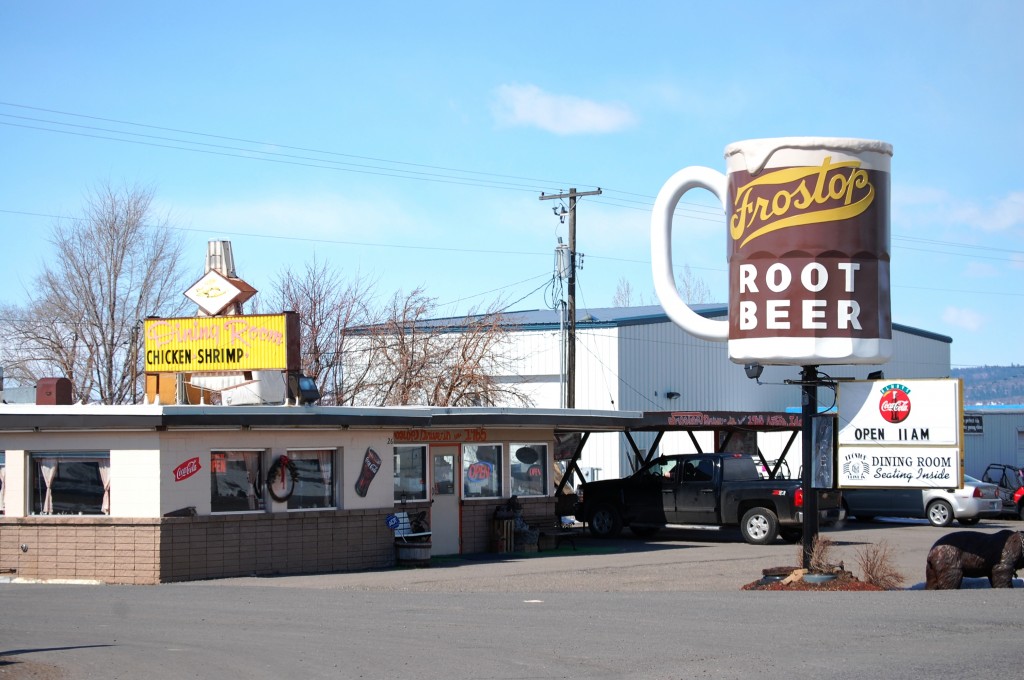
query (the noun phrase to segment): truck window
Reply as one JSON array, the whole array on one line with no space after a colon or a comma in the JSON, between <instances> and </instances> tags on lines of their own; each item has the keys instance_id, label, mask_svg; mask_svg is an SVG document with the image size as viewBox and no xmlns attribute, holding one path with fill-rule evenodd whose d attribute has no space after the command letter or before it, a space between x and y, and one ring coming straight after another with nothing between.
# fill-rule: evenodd
<instances>
[{"instance_id":1,"label":"truck window","mask_svg":"<svg viewBox=\"0 0 1024 680\"><path fill-rule=\"evenodd\" d=\"M731 481L742 481L755 480L760 478L757 468L752 458L748 456L733 456L727 455L722 458L723 472L723 479Z\"/></svg>"},{"instance_id":2,"label":"truck window","mask_svg":"<svg viewBox=\"0 0 1024 680\"><path fill-rule=\"evenodd\" d=\"M684 467L683 474L683 482L705 482L713 480L714 468L713 461L706 458L687 461Z\"/></svg>"},{"instance_id":3,"label":"truck window","mask_svg":"<svg viewBox=\"0 0 1024 680\"><path fill-rule=\"evenodd\" d=\"M677 459L672 459L667 461L664 465L660 466L660 474L665 477L674 479L678 477L680 471L679 460Z\"/></svg>"}]
</instances>

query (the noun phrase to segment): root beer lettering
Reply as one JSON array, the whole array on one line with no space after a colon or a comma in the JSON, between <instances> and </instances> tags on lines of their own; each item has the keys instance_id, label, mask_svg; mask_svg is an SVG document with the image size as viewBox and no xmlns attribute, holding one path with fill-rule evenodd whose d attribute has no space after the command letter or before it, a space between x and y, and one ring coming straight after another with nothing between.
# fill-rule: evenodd
<instances>
[{"instance_id":1,"label":"root beer lettering","mask_svg":"<svg viewBox=\"0 0 1024 680\"><path fill-rule=\"evenodd\" d=\"M828 307L831 301L835 330L861 330L859 303L853 299L805 299L800 301L800 328L809 330L828 329ZM790 319L792 299L765 300L763 318L765 328L775 330L788 330L792 327ZM761 284L773 293L785 294L793 283L793 273L785 263L775 263L768 267L762 275ZM830 276L827 266L819 262L810 262L803 267L799 275L799 283L808 293L818 293L828 285ZM739 294L759 293L759 273L756 264L745 263L739 265ZM739 330L756 330L759 325L758 305L755 300L743 299L739 305ZM854 262L836 262L835 267L843 278L843 290L852 296L855 291L855 275L861 264Z\"/></svg>"}]
</instances>

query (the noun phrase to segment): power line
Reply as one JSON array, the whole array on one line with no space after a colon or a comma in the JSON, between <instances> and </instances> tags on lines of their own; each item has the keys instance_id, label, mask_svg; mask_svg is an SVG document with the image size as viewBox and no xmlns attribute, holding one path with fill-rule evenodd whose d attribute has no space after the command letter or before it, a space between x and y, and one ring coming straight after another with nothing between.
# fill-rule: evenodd
<instances>
[{"instance_id":1,"label":"power line","mask_svg":"<svg viewBox=\"0 0 1024 680\"><path fill-rule=\"evenodd\" d=\"M414 245L333 239L234 231L209 228L193 228L170 226L161 227L173 230L190 233L213 233L226 235L300 242L319 243L339 245L391 248L411 250L434 251L476 254L491 254L524 255L534 256L547 254L547 252L519 251L504 249L497 250ZM69 216L0 209L0 213L4 213L85 222L86 218Z\"/></svg>"},{"instance_id":2,"label":"power line","mask_svg":"<svg viewBox=\"0 0 1024 680\"><path fill-rule=\"evenodd\" d=\"M0 101L0 105L73 117L206 138L299 151L327 156L365 160L393 165L459 173L459 176L360 164L321 158L314 158L260 149L244 148L157 136L127 131L0 113L4 117L120 135L127 135L208 148L195 148L35 126L0 121L2 125L77 136L251 160L258 160L312 168L495 189L532 192L539 190L539 186L469 177L464 175L476 175L482 178L504 178L539 183L548 186L563 185L567 183L527 177L394 160L207 133L68 112ZM593 202L614 207L647 212L653 203L653 197L646 194L606 188L602 191L623 195ZM677 212L690 219L717 222L724 221L724 215L719 207L690 202L691 207L678 207ZM1019 250L893 235L892 239L956 248L993 251L1015 254L1024 254ZM960 255L956 253L903 246L908 249L941 254ZM1000 261L1018 261L1014 259L976 255L975 257Z\"/></svg>"},{"instance_id":3,"label":"power line","mask_svg":"<svg viewBox=\"0 0 1024 680\"><path fill-rule=\"evenodd\" d=\"M260 149L242 148L99 127L46 119L0 113L4 117L69 127L169 141L196 146L203 146L258 155L254 156L161 144L41 127L1 122L0 124L48 132L75 135L125 143L132 143L253 160L276 162L322 169L329 169L406 179L412 179L518 191L539 191L541 187L563 187L571 185L597 186L593 183L560 181L396 160L230 136L59 110L4 101L0 101L1 106L177 134L321 155L454 173L535 183L531 185L480 179L358 164L319 158L311 158ZM654 197L646 194L604 187L602 191L624 196L596 202L614 207L646 211L653 205ZM717 206L680 201L694 207L676 209L693 213L692 218L720 222L725 216ZM930 244L971 249L991 250L1020 254L1024 251L910 237L892 236L893 240L907 240Z\"/></svg>"},{"instance_id":4,"label":"power line","mask_svg":"<svg viewBox=\"0 0 1024 680\"><path fill-rule=\"evenodd\" d=\"M474 254L494 254L531 256L548 255L545 252L458 248L435 246L417 246L402 244L382 243L319 238L313 238L202 228L166 227L179 231L194 233L214 233L223 235L339 245L401 249ZM1005 290L986 291L901 285L892 285L893 289L916 289L941 292L977 295L990 295L1024 297L1024 293ZM85 218L4 209L0 209L0 213L59 219L82 221ZM649 265L651 261L589 254L590 259ZM719 273L725 272L723 268L689 265L689 269ZM958 253L947 252L943 254L961 257L980 257ZM1015 262L1014 258L984 258ZM479 297L493 290L463 298ZM681 265L674 268L682 270L685 265ZM538 277L532 277L523 281L531 280ZM960 245L949 242L951 246Z\"/></svg>"},{"instance_id":5,"label":"power line","mask_svg":"<svg viewBox=\"0 0 1024 680\"><path fill-rule=\"evenodd\" d=\"M300 157L253 150L239 149L247 154L263 154L255 156L208 149L192 148L139 140L123 139L101 135L63 130L57 130L0 121L0 125L47 131L62 134L161 148L171 149L224 157L237 158L297 166L396 178L469 186L533 192L537 189L520 186L501 186L493 182L487 182L470 178L457 178L440 175L395 169L379 168L375 169L343 167L332 161L316 159L304 159Z\"/></svg>"},{"instance_id":6,"label":"power line","mask_svg":"<svg viewBox=\"0 0 1024 680\"><path fill-rule=\"evenodd\" d=\"M392 160L376 157L365 156L282 144L213 134L159 126L61 111L0 101L0 105L80 118L100 121L196 136L248 144L269 145L279 148L364 160L455 172L538 182L548 185L568 185L570 182L562 182L480 171L465 170L456 168ZM71 125L55 121L46 121L54 124ZM16 117L9 114L0 114L5 116Z\"/></svg>"},{"instance_id":7,"label":"power line","mask_svg":"<svg viewBox=\"0 0 1024 680\"><path fill-rule=\"evenodd\" d=\"M258 149L241 148L98 127L0 113L4 117L122 135L128 135L224 150L216 151L79 132L0 121L2 125L125 143L130 143L223 156L375 175L501 189L536 192L544 188L562 187L571 185L596 186L590 183L558 181L394 160L227 136L61 111L0 101L0 105L73 117L193 136L323 155L456 173L460 175L477 175L483 178L504 178L536 183L530 186L509 182L480 179L373 166L366 166L327 159L311 158ZM653 204L654 197L636 193L605 188L605 191L646 198L649 205ZM710 209L704 204L680 201L694 206L695 213ZM626 202L636 202L631 199L621 198ZM245 154L259 154L256 158ZM243 153L227 153L235 150ZM680 207L680 211L692 209Z\"/></svg>"}]
</instances>

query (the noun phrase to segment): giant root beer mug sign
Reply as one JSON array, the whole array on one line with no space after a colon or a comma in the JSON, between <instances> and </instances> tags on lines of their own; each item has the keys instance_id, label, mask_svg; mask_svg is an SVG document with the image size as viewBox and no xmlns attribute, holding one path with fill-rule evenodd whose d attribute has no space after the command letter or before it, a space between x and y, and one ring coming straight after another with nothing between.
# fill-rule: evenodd
<instances>
[{"instance_id":1,"label":"giant root beer mug sign","mask_svg":"<svg viewBox=\"0 0 1024 680\"><path fill-rule=\"evenodd\" d=\"M727 340L731 361L780 365L883 364L892 354L889 272L889 177L892 146L880 141L840 138L795 137L742 141L725 147L726 174L704 167L687 167L672 176L657 195L651 221L652 265L656 292L668 316L687 332L707 340ZM676 290L671 251L673 212L684 193L700 187L718 196L726 213L729 274L729 319L725 321L703 318L688 307Z\"/></svg>"}]
</instances>

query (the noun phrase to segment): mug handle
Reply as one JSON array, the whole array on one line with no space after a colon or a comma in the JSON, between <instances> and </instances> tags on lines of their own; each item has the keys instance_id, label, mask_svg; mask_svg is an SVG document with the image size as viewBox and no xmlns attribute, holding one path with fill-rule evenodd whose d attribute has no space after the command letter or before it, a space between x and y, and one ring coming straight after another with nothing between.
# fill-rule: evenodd
<instances>
[{"instance_id":1,"label":"mug handle","mask_svg":"<svg viewBox=\"0 0 1024 680\"><path fill-rule=\"evenodd\" d=\"M714 341L724 341L728 339L729 321L708 319L694 312L681 298L676 287L672 262L671 237L673 214L678 202L687 191L696 188L704 188L717 196L727 214L727 179L722 173L706 167L692 166L678 171L666 182L657 195L651 217L651 242L652 270L656 293L666 313L672 321L689 333L705 340Z\"/></svg>"}]
</instances>

